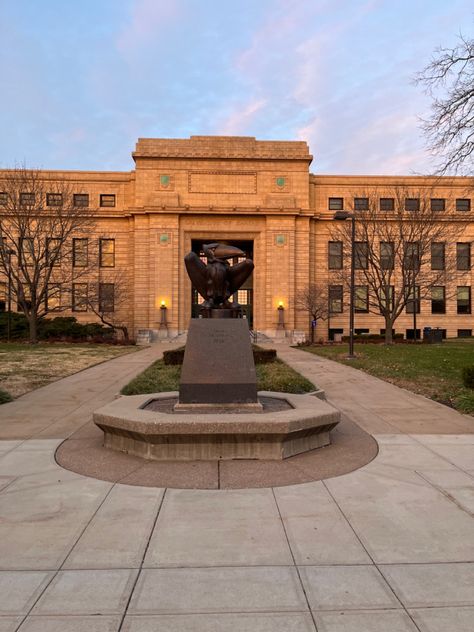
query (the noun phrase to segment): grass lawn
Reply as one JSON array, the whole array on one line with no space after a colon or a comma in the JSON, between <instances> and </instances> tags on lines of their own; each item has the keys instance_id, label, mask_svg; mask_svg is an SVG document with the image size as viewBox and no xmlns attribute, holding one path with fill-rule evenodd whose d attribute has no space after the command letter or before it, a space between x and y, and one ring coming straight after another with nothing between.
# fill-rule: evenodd
<instances>
[{"instance_id":1,"label":"grass lawn","mask_svg":"<svg viewBox=\"0 0 474 632\"><path fill-rule=\"evenodd\" d=\"M392 383L453 407L464 413L474 414L474 389L464 388L462 380L462 369L466 366L474 366L474 340L449 340L439 344L398 344L387 346L380 344L355 344L356 359L347 360L348 345L301 347L306 351L347 364Z\"/></svg>"},{"instance_id":2,"label":"grass lawn","mask_svg":"<svg viewBox=\"0 0 474 632\"><path fill-rule=\"evenodd\" d=\"M124 346L84 344L42 343L35 345L12 343L0 343L0 403L7 401L5 393L13 397L17 397L46 384L104 361L136 350L135 346Z\"/></svg>"},{"instance_id":3,"label":"grass lawn","mask_svg":"<svg viewBox=\"0 0 474 632\"><path fill-rule=\"evenodd\" d=\"M273 362L256 365L257 381L257 390L269 390L293 393L306 393L315 390L315 386L309 381L279 359ZM163 360L157 360L122 389L122 395L132 395L157 392L174 391L179 390L179 380L182 366L165 365Z\"/></svg>"}]
</instances>

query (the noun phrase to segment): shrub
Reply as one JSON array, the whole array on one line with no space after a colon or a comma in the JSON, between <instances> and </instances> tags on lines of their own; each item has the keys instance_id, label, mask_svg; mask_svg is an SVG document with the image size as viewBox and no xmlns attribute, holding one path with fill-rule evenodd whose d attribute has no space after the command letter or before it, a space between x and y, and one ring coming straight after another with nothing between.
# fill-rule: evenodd
<instances>
[{"instance_id":1,"label":"shrub","mask_svg":"<svg viewBox=\"0 0 474 632\"><path fill-rule=\"evenodd\" d=\"M11 340L22 340L28 338L29 326L26 318L23 313L10 312L10 336ZM0 312L0 339L7 339L7 328L8 316L7 312Z\"/></svg>"},{"instance_id":2,"label":"shrub","mask_svg":"<svg viewBox=\"0 0 474 632\"><path fill-rule=\"evenodd\" d=\"M467 366L463 368L462 373L462 377L464 386L468 388L474 389L474 366Z\"/></svg>"},{"instance_id":3,"label":"shrub","mask_svg":"<svg viewBox=\"0 0 474 632\"><path fill-rule=\"evenodd\" d=\"M268 349L260 347L256 345L252 345L253 356L255 364L260 364L274 362L277 356L275 349ZM163 356L164 364L168 366L173 365L182 365L184 360L185 347L183 346L176 349L164 351Z\"/></svg>"},{"instance_id":4,"label":"shrub","mask_svg":"<svg viewBox=\"0 0 474 632\"><path fill-rule=\"evenodd\" d=\"M0 405L9 402L13 400L13 399L10 394L2 389L0 389Z\"/></svg>"}]
</instances>

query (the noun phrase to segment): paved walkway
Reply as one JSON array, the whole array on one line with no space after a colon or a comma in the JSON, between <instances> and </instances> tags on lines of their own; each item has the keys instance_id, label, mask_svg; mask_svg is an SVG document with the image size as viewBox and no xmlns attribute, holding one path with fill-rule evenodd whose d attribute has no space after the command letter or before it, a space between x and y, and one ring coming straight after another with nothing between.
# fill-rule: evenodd
<instances>
[{"instance_id":1,"label":"paved walkway","mask_svg":"<svg viewBox=\"0 0 474 632\"><path fill-rule=\"evenodd\" d=\"M329 397L375 436L381 449L377 458L365 467L344 476L295 486L246 490L185 490L136 487L95 480L62 469L54 462L54 449L81 424L86 423L92 410L113 397L122 383L157 356L156 346L82 372L0 407L0 558L0 632L189 632L471 632L474 616L474 438L471 419L346 367L291 349L281 348L281 355L326 390Z\"/></svg>"}]
</instances>

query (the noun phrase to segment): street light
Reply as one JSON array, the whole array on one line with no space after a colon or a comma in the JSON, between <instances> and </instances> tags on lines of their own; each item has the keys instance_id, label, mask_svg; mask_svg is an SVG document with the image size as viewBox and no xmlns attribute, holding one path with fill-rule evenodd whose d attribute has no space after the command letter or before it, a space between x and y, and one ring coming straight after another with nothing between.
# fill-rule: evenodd
<instances>
[{"instance_id":1,"label":"street light","mask_svg":"<svg viewBox=\"0 0 474 632\"><path fill-rule=\"evenodd\" d=\"M12 283L11 274L11 257L16 254L14 250L5 248L5 245L3 241L0 241L0 246L4 249L4 253L8 258L8 278L7 301L7 342L10 342L11 334L11 281Z\"/></svg>"},{"instance_id":2,"label":"street light","mask_svg":"<svg viewBox=\"0 0 474 632\"><path fill-rule=\"evenodd\" d=\"M348 358L351 359L355 358L354 349L354 325L355 303L355 222L356 224L355 215L346 211L341 210L335 212L333 219L336 220L344 220L351 219L351 257L350 280L350 307L349 330L349 351Z\"/></svg>"}]
</instances>

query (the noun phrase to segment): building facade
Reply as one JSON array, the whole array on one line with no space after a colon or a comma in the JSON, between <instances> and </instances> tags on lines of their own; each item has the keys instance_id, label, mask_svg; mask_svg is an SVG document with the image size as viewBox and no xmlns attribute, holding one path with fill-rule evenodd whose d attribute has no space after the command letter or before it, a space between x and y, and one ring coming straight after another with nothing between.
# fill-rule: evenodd
<instances>
[{"instance_id":1,"label":"building facade","mask_svg":"<svg viewBox=\"0 0 474 632\"><path fill-rule=\"evenodd\" d=\"M243 304L252 329L273 337L282 333L278 326L282 306L285 333L308 332L310 325L308 313L296 307L296 296L310 284L337 286L330 262L335 210L354 210L354 200L363 199L368 189L379 192L383 200L390 188L401 185L411 190L425 190L453 222L462 222L462 234L454 244L447 244L447 256L455 256L457 242L468 244L468 263L448 281L464 291L446 292L444 309L433 309L433 301L421 300L416 327L441 327L447 336L472 335L474 320L471 311L472 274L470 252L474 231L471 213L472 182L467 178L447 178L315 175L310 172L312 157L305 141L259 141L252 137L223 137L193 136L189 139L139 139L132 155L136 166L131 172L48 172L48 177L69 182L79 203L97 208L95 233L104 250L97 262L103 269L104 281L112 279L110 268L121 272L127 280L127 301L120 309L131 332L148 331L158 334L165 305L168 336L173 336L188 329L189 318L196 315L199 298L192 290L184 265L184 255L192 249L199 253L203 243L222 241L239 246L256 263L254 272L237 299ZM324 339L337 333L348 333L348 292L342 287L342 298L328 320L316 323L316 337ZM380 315L359 309L356 314L355 329L360 332L380 333L385 323ZM406 335L413 326L413 316L404 312L396 321L395 330ZM0 279L0 306L5 304L6 281ZM90 313L78 310L76 316L83 322L94 320Z\"/></svg>"}]
</instances>

